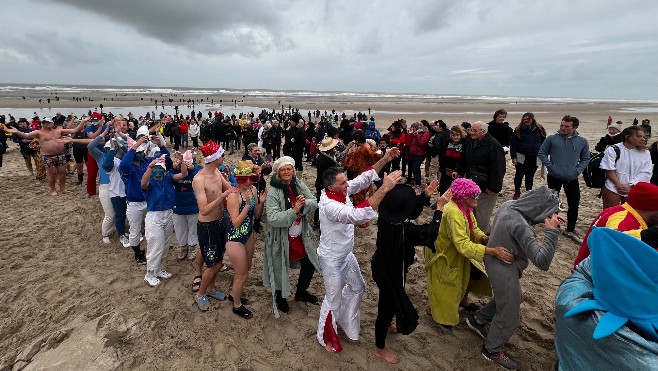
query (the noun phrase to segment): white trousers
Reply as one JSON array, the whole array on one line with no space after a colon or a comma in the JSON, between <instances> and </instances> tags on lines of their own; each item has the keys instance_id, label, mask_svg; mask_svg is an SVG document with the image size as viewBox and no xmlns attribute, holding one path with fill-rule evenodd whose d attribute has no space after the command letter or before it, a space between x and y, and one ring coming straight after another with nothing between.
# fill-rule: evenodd
<instances>
[{"instance_id":1,"label":"white trousers","mask_svg":"<svg viewBox=\"0 0 658 371\"><path fill-rule=\"evenodd\" d=\"M332 326L337 332L337 324L341 326L347 337L353 340L358 340L360 331L360 312L359 307L365 288L365 282L362 276L357 260L353 253L349 253L346 257L338 260L328 260L318 256L320 271L323 277L326 294L321 307L317 333L317 340L322 346L326 345L323 338L325 325L330 311L332 312Z\"/></svg>"},{"instance_id":2,"label":"white trousers","mask_svg":"<svg viewBox=\"0 0 658 371\"><path fill-rule=\"evenodd\" d=\"M164 211L148 211L146 215L145 224L145 235L147 242L146 256L147 264L147 271L151 271L156 273L162 269L161 263L168 253L173 230L173 214L172 210L166 210Z\"/></svg>"},{"instance_id":3,"label":"white trousers","mask_svg":"<svg viewBox=\"0 0 658 371\"><path fill-rule=\"evenodd\" d=\"M142 223L147 210L147 206L146 201L141 202L127 202L126 218L127 218L129 225L129 238L130 246L138 246L140 243L141 234L142 230Z\"/></svg>"},{"instance_id":4,"label":"white trousers","mask_svg":"<svg viewBox=\"0 0 658 371\"><path fill-rule=\"evenodd\" d=\"M179 246L189 246L193 247L197 245L198 241L197 232L197 228L198 214L183 215L173 214L173 226L174 230Z\"/></svg>"},{"instance_id":5,"label":"white trousers","mask_svg":"<svg viewBox=\"0 0 658 371\"><path fill-rule=\"evenodd\" d=\"M104 214L101 227L102 231L102 237L108 237L115 230L114 223L114 219L115 215L114 210L109 193L109 184L103 184L99 186L99 200L103 208Z\"/></svg>"}]
</instances>

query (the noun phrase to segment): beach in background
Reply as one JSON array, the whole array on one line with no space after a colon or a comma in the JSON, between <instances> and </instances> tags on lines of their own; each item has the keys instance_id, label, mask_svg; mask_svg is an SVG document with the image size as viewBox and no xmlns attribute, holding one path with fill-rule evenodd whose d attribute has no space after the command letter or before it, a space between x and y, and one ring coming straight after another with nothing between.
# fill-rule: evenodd
<instances>
[{"instance_id":1,"label":"beach in background","mask_svg":"<svg viewBox=\"0 0 658 371\"><path fill-rule=\"evenodd\" d=\"M340 355L328 354L314 339L320 308L290 300L291 314L273 317L271 292L262 285L264 238L258 235L253 267L244 289L249 300L255 317L247 322L232 314L229 302L214 302L210 312L200 313L192 303L192 262L175 260L178 245L175 239L164 266L175 275L154 289L143 282L145 268L134 263L131 250L119 246L115 235L111 246L101 243L100 228L102 210L97 197L87 198L84 185L77 186L73 177L67 179L71 193L51 198L46 183L36 181L28 173L16 145L11 143L3 164L0 244L3 248L0 257L0 311L0 369L87 369L104 370L127 369L160 369L295 370L318 369L473 370L498 369L479 354L483 341L462 322L451 331L442 330L427 313L427 287L421 249L417 249L416 260L409 272L406 289L420 316L420 325L411 336L389 335L386 345L401 356L401 362L393 367L372 355L378 291L371 277L370 260L375 248L376 224L364 229L357 228L355 249L367 286L361 306L361 340L352 343L339 331L345 349ZM579 133L589 140L591 149L604 134L608 115L628 126L635 119L658 119L658 101L394 94L131 87L47 86L0 84L0 114L26 117L73 113L80 116L103 105L103 112L140 116L148 112L173 114L175 105L184 116L192 111L183 100L205 99L195 105L195 112L258 113L263 109L299 108L304 117L309 109L350 114L371 111L381 132L399 117L410 121L442 119L450 126L466 121L490 121L495 110L503 108L509 112L507 120L515 128L524 112L532 112L549 134L555 132L563 115L568 114L580 118ZM570 240L560 236L558 252L548 273L531 266L521 279L525 299L521 309L521 326L509 344L509 354L527 370L551 370L556 362L553 342L555 293L561 281L569 275L578 246ZM602 207L597 190L589 189L581 182L581 202L577 229L582 235ZM512 198L514 169L509 161L499 204ZM218 289L228 291L233 273L229 271L218 275ZM304 180L312 189L316 170L305 162ZM309 292L324 295L321 277L316 273ZM426 209L417 222L428 222L433 211ZM225 162L237 163L242 152L227 156ZM165 100L165 109L155 109L155 100ZM431 172L435 178L438 166L434 158ZM547 184L537 175L535 186ZM486 298L474 298L478 304L486 303ZM93 99L78 102L73 97Z\"/></svg>"}]
</instances>

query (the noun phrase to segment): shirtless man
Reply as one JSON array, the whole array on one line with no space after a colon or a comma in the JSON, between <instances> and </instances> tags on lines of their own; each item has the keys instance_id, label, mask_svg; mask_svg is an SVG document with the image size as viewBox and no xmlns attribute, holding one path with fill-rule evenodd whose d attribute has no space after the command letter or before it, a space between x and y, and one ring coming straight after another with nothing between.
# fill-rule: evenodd
<instances>
[{"instance_id":1,"label":"shirtless man","mask_svg":"<svg viewBox=\"0 0 658 371\"><path fill-rule=\"evenodd\" d=\"M64 152L66 143L70 142L71 139L65 136L76 133L82 129L85 123L90 118L83 118L75 128L67 129L55 128L53 122L45 117L42 121L42 129L26 133L22 132L15 128L6 129L7 132L14 134L21 138L28 139L36 138L41 148L40 150L43 164L47 171L49 184L52 197L58 194L56 190L56 182L58 181L61 194L66 192L66 166L67 162Z\"/></svg>"},{"instance_id":2,"label":"shirtless man","mask_svg":"<svg viewBox=\"0 0 658 371\"><path fill-rule=\"evenodd\" d=\"M195 302L201 311L206 311L210 308L209 297L219 300L225 300L225 294L213 288L216 276L222 267L222 262L225 250L226 234L223 218L224 214L224 201L230 193L238 192L237 188L231 186L229 182L222 176L218 169L222 164L224 159L224 149L211 140L204 145L200 147L204 157L205 166L197 174L194 178L192 184L199 208L197 230L199 247L204 261L207 267L203 272L199 289L194 298Z\"/></svg>"}]
</instances>

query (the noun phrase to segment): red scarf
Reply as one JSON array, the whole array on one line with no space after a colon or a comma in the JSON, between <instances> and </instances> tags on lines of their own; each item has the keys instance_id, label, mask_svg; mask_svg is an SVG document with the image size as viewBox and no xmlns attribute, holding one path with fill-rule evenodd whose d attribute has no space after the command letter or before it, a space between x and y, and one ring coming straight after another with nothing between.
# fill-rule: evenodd
<instances>
[{"instance_id":1,"label":"red scarf","mask_svg":"<svg viewBox=\"0 0 658 371\"><path fill-rule=\"evenodd\" d=\"M342 203L345 204L346 204L346 195L332 192L327 189L325 192L328 198Z\"/></svg>"}]
</instances>

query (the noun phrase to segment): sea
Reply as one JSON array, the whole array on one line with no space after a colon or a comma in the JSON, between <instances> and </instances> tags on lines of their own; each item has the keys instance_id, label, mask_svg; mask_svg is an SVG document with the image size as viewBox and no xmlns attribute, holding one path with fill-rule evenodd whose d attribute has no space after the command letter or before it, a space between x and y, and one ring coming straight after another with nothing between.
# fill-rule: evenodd
<instances>
[{"instance_id":1,"label":"sea","mask_svg":"<svg viewBox=\"0 0 658 371\"><path fill-rule=\"evenodd\" d=\"M308 98L315 101L340 102L363 102L364 110L370 104L381 102L389 103L394 102L492 102L546 105L577 103L584 104L606 103L611 104L623 104L619 112L658 113L658 100L635 100L588 98L508 96L405 93L291 90L208 88L132 86L73 85L37 84L0 84L0 98L32 97L52 98L56 96L77 97L91 96L96 97L119 97L133 96L159 100L175 97L175 100L204 98L204 102L195 104L195 111L209 112L220 111L227 115L253 112L257 114L266 108L250 105L244 105L243 100L249 102L249 98L271 98L285 102L287 98L303 99ZM153 104L141 106L125 107L113 106L113 101L98 101L98 105L103 104L103 111L119 115L127 115L131 112L137 116L150 112L152 114L163 112L167 114L174 114L173 104L167 102L163 110L161 104L157 110ZM33 108L0 108L0 114L30 118L34 116L53 115L57 112L68 113L86 113L87 109L62 107L56 108L42 106ZM492 112L452 112L428 111L414 113L432 115L490 115ZM370 114L389 114L394 115L408 113L394 110L372 110ZM232 97L234 102L228 99L220 103L216 99L212 104L205 99L218 96ZM180 112L185 114L191 111L186 104L178 102ZM345 110L347 116L358 112Z\"/></svg>"}]
</instances>

